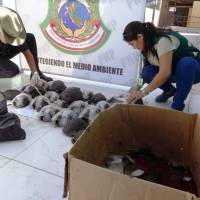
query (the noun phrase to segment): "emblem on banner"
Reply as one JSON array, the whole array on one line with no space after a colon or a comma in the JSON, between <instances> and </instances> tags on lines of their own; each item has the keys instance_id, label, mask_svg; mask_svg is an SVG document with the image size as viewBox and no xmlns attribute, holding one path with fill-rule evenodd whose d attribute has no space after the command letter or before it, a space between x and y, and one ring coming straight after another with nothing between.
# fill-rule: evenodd
<instances>
[{"instance_id":1,"label":"emblem on banner","mask_svg":"<svg viewBox=\"0 0 200 200\"><path fill-rule=\"evenodd\" d=\"M45 20L40 26L44 35L50 42L54 46L65 53L77 55L82 54L86 54L95 51L104 45L108 39L111 33L102 22L99 12L99 0L55 0L49 0L49 5L48 14Z\"/></svg>"}]
</instances>

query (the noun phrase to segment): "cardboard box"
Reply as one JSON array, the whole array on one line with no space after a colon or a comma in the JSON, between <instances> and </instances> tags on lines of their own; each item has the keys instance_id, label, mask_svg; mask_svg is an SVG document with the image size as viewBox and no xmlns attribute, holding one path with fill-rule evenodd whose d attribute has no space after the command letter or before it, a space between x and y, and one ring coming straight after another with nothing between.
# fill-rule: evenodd
<instances>
[{"instance_id":1,"label":"cardboard box","mask_svg":"<svg viewBox=\"0 0 200 200\"><path fill-rule=\"evenodd\" d=\"M189 27L193 27L200 28L200 11L199 13L200 7L200 2L198 1L194 1L193 3L193 7L189 9L188 18L187 26Z\"/></svg>"},{"instance_id":2,"label":"cardboard box","mask_svg":"<svg viewBox=\"0 0 200 200\"><path fill-rule=\"evenodd\" d=\"M150 148L155 152L163 155L166 159L184 166L189 166L192 172L199 194L200 192L200 118L198 115L157 108L138 105L118 105L101 113L97 117L80 138L73 147L68 154L69 170L69 199L72 200L162 200L195 200L199 198L190 193L142 180L135 178L131 178L126 175L117 173L102 167L105 159L108 155L113 154L121 153L134 147L146 147ZM66 176L68 176L67 171L66 167Z\"/></svg>"}]
</instances>

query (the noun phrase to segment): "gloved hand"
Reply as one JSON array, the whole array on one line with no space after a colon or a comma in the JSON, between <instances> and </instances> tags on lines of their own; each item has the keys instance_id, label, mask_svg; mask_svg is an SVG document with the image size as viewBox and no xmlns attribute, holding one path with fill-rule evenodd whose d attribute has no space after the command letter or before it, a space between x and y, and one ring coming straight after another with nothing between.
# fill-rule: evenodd
<instances>
[{"instance_id":1,"label":"gloved hand","mask_svg":"<svg viewBox=\"0 0 200 200\"><path fill-rule=\"evenodd\" d=\"M32 76L30 81L31 85L35 85L33 86L38 85L40 78L39 74L37 73L39 72L34 72Z\"/></svg>"}]
</instances>

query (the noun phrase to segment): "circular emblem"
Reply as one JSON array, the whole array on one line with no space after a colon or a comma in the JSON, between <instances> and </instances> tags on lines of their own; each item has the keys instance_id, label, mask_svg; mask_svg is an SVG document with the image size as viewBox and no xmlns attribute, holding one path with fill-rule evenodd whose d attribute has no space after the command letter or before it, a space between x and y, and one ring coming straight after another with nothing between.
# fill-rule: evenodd
<instances>
[{"instance_id":1,"label":"circular emblem","mask_svg":"<svg viewBox=\"0 0 200 200\"><path fill-rule=\"evenodd\" d=\"M105 44L108 39L110 35L110 31L106 28L101 19L99 13L99 0L94 1L86 0L80 0L82 1L74 0L67 0L57 1L49 0L49 10L48 15L45 20L41 25L41 28L45 36L50 42L54 46L67 53L72 54L84 54L92 52L98 49Z\"/></svg>"}]
</instances>

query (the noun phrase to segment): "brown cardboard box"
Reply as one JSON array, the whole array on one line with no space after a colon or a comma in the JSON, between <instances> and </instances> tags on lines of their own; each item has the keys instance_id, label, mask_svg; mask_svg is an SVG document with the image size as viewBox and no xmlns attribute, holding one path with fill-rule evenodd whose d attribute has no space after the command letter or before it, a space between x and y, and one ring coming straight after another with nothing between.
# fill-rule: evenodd
<instances>
[{"instance_id":1,"label":"brown cardboard box","mask_svg":"<svg viewBox=\"0 0 200 200\"><path fill-rule=\"evenodd\" d=\"M193 3L193 7L189 9L188 15L188 19L187 26L189 27L193 27L200 28L200 11L199 13L200 9L200 1L194 1Z\"/></svg>"},{"instance_id":2,"label":"brown cardboard box","mask_svg":"<svg viewBox=\"0 0 200 200\"><path fill-rule=\"evenodd\" d=\"M69 168L69 199L72 200L162 200L191 200L198 199L193 194L171 188L157 184L135 178L131 178L125 175L111 171L102 167L105 159L107 155L120 153L125 151L134 147L149 147L155 152L165 156L166 159L173 161L184 166L189 166L191 170L198 189L198 193L200 193L200 117L195 114L191 114L163 109L136 105L118 105L101 113L86 130L79 140L75 144L68 154Z\"/></svg>"}]
</instances>

